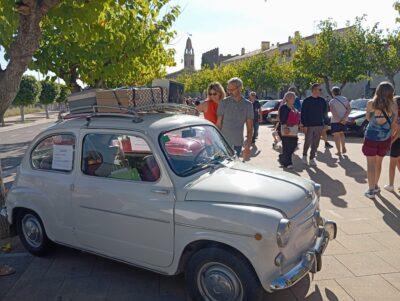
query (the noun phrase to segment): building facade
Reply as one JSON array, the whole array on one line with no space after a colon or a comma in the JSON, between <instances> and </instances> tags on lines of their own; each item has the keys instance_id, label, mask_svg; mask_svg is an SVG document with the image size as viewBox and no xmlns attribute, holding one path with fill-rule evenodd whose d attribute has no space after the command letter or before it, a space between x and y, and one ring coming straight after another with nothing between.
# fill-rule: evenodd
<instances>
[{"instance_id":1,"label":"building facade","mask_svg":"<svg viewBox=\"0 0 400 301\"><path fill-rule=\"evenodd\" d=\"M219 53L219 48L215 48L213 49L208 51L202 54L201 65L202 68L208 68L213 69L217 66L218 66L224 61L234 57L238 55L230 55L232 54L224 55Z\"/></svg>"},{"instance_id":2,"label":"building facade","mask_svg":"<svg viewBox=\"0 0 400 301\"><path fill-rule=\"evenodd\" d=\"M184 68L178 71L171 73L167 74L166 78L169 79L174 79L178 77L180 75L184 73L190 73L195 72L195 55L194 51L190 37L188 37L186 41L186 43L183 61L184 59Z\"/></svg>"}]
</instances>

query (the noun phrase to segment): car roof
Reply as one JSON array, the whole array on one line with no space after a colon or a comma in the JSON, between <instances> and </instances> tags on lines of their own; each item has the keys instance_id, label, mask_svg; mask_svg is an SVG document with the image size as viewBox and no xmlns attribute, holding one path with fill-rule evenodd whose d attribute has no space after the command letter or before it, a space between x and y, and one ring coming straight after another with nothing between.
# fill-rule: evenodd
<instances>
[{"instance_id":1,"label":"car roof","mask_svg":"<svg viewBox=\"0 0 400 301\"><path fill-rule=\"evenodd\" d=\"M141 120L138 122L134 122L135 117L130 115L122 116L95 116L90 118L89 126L87 126L88 122L86 118L73 118L59 121L46 129L46 131L61 130L59 131L78 130L83 128L108 129L133 130L143 132L152 132L157 135L162 132L193 125L198 125L202 124L213 125L210 122L202 118L196 116L184 114L168 113L146 113L140 115Z\"/></svg>"}]
</instances>

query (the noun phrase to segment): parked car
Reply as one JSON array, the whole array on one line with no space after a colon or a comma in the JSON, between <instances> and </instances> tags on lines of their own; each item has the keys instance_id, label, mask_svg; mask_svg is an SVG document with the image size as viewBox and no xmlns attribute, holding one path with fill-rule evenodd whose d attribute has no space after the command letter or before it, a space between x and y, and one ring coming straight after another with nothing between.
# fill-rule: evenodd
<instances>
[{"instance_id":1,"label":"parked car","mask_svg":"<svg viewBox=\"0 0 400 301\"><path fill-rule=\"evenodd\" d=\"M267 117L267 122L272 123L270 124L275 124L277 123L279 118L279 114L278 110L276 110L271 112L270 112Z\"/></svg>"},{"instance_id":2,"label":"parked car","mask_svg":"<svg viewBox=\"0 0 400 301\"><path fill-rule=\"evenodd\" d=\"M262 119L264 123L270 122L268 120L268 114L274 111L277 111L282 100L269 100L261 107L262 113Z\"/></svg>"},{"instance_id":3,"label":"parked car","mask_svg":"<svg viewBox=\"0 0 400 301\"><path fill-rule=\"evenodd\" d=\"M350 102L351 110L346 126L346 132L349 133L354 133L361 137L364 137L365 131L368 124L368 122L366 119L366 110L367 104L369 100L367 99L356 99L358 100L353 100Z\"/></svg>"},{"instance_id":4,"label":"parked car","mask_svg":"<svg viewBox=\"0 0 400 301\"><path fill-rule=\"evenodd\" d=\"M167 275L174 275L184 271L188 291L194 300L256 300L265 293L288 288L307 275L321 270L323 254L330 240L336 237L336 223L322 218L319 205L321 186L315 182L291 174L261 169L239 161L217 128L208 121L194 116L146 112L139 115L97 113L90 116L62 120L44 130L33 140L19 168L15 182L7 197L6 206L1 211L18 234L25 248L34 255L43 256L49 249L52 242L85 251Z\"/></svg>"},{"instance_id":5,"label":"parked car","mask_svg":"<svg viewBox=\"0 0 400 301\"><path fill-rule=\"evenodd\" d=\"M262 99L264 100L258 100L261 106L262 106L267 102L270 100Z\"/></svg>"}]
</instances>

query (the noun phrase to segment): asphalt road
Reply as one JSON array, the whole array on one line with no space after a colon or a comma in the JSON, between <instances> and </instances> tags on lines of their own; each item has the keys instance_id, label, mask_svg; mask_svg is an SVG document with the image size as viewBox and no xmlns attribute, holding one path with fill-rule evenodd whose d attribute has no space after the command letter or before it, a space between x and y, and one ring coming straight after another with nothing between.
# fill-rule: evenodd
<instances>
[{"instance_id":1,"label":"asphalt road","mask_svg":"<svg viewBox=\"0 0 400 301\"><path fill-rule=\"evenodd\" d=\"M3 176L7 178L11 177L15 174L17 166L19 165L24 155L27 148L36 135L51 124L51 122L42 124L17 129L3 132L0 132L0 155L1 163L3 170ZM10 185L10 180L6 179L6 184Z\"/></svg>"}]
</instances>

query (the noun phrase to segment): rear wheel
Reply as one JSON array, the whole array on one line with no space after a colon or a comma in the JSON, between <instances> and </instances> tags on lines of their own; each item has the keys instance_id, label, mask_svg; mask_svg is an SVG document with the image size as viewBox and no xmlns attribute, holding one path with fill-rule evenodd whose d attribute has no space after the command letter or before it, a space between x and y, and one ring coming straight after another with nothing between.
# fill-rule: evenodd
<instances>
[{"instance_id":1,"label":"rear wheel","mask_svg":"<svg viewBox=\"0 0 400 301\"><path fill-rule=\"evenodd\" d=\"M17 221L17 232L19 236L22 243L27 250L34 255L38 256L42 256L46 254L49 249L50 245L50 241L47 236L42 222L38 215L32 211L24 211L19 214Z\"/></svg>"},{"instance_id":2,"label":"rear wheel","mask_svg":"<svg viewBox=\"0 0 400 301\"><path fill-rule=\"evenodd\" d=\"M257 276L248 262L240 256L222 248L213 247L211 248L203 249L195 253L189 260L186 271L186 281L189 292L193 300L220 301L233 301L260 300L264 293Z\"/></svg>"}]
</instances>

